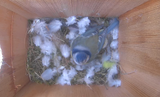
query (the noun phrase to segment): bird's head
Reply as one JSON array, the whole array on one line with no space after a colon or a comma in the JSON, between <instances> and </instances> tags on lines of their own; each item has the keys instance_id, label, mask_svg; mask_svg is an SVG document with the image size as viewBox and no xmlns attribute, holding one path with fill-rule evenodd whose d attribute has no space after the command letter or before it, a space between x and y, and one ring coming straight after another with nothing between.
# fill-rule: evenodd
<instances>
[{"instance_id":1,"label":"bird's head","mask_svg":"<svg viewBox=\"0 0 160 97\"><path fill-rule=\"evenodd\" d=\"M90 58L90 54L87 54L86 52L80 51L82 52L78 52L74 54L73 53L73 58L74 62L78 65L82 65L86 64L89 60Z\"/></svg>"}]
</instances>

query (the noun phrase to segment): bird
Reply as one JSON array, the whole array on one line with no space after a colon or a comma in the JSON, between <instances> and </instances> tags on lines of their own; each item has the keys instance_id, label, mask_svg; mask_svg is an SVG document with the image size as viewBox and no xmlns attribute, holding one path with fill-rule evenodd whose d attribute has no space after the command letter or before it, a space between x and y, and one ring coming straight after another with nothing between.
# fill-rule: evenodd
<instances>
[{"instance_id":1,"label":"bird","mask_svg":"<svg viewBox=\"0 0 160 97\"><path fill-rule=\"evenodd\" d=\"M107 28L102 25L97 26L89 28L88 28L86 32L78 36L77 38L72 41L71 46L71 54L74 61L77 65L84 65L93 60L94 60L97 55L103 47L107 34L112 30L119 25L119 21L118 18L112 18L110 24ZM101 29L104 28L104 30Z\"/></svg>"}]
</instances>

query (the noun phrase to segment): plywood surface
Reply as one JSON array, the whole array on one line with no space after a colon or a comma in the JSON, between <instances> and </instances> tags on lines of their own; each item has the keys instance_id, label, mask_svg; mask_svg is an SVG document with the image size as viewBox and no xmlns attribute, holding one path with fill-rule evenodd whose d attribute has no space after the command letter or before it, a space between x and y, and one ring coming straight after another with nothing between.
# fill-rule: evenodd
<instances>
[{"instance_id":1,"label":"plywood surface","mask_svg":"<svg viewBox=\"0 0 160 97\"><path fill-rule=\"evenodd\" d=\"M146 2L146 3L120 16L120 24L119 41L120 63L120 64L126 72L131 72L135 70L136 70L135 73L126 75L121 75L122 82L122 86L118 88L110 88L106 89L104 86L91 86L92 89L86 86L61 86L57 85L53 86L41 85L33 83L28 84L26 87L21 90L20 91L15 97L160 97L160 63L160 52L159 47L160 49L160 43L159 39L160 37L159 33L160 29L160 9L159 11L160 5L160 1L153 0L153 1Z\"/></svg>"},{"instance_id":2,"label":"plywood surface","mask_svg":"<svg viewBox=\"0 0 160 97\"><path fill-rule=\"evenodd\" d=\"M14 13L12 17L13 19L12 26L13 24L12 29L12 46L13 50L12 48L13 56L12 54L13 58L13 62L14 74L15 78L14 82L17 89L16 93L17 92L23 87L23 86L29 82L29 80L26 70L26 65L27 61L26 63L27 57L27 47L26 43L27 39L27 26L28 20L23 17L19 15Z\"/></svg>"},{"instance_id":3,"label":"plywood surface","mask_svg":"<svg viewBox=\"0 0 160 97\"><path fill-rule=\"evenodd\" d=\"M26 65L26 35L27 19L5 8L1 6L0 7L0 47L2 48L2 52L4 59L4 66L3 64L0 70L0 95L4 97L13 97L23 86L29 82L28 76L27 76L25 67Z\"/></svg>"},{"instance_id":4,"label":"plywood surface","mask_svg":"<svg viewBox=\"0 0 160 97\"><path fill-rule=\"evenodd\" d=\"M98 17L115 16L119 16L132 9L142 4L149 0L22 0L11 0L11 2L25 10L33 14L35 14L39 16L40 17L66 17L74 15L79 16L93 16Z\"/></svg>"},{"instance_id":5,"label":"plywood surface","mask_svg":"<svg viewBox=\"0 0 160 97\"><path fill-rule=\"evenodd\" d=\"M1 47L4 60L4 62L7 64L2 65L1 69L0 70L0 95L5 95L6 97L10 97L14 96L15 92L15 88L14 86L12 70L11 63L11 52L10 37L10 31L12 16L12 12L0 6L0 47Z\"/></svg>"},{"instance_id":6,"label":"plywood surface","mask_svg":"<svg viewBox=\"0 0 160 97\"><path fill-rule=\"evenodd\" d=\"M152 0L126 13L121 16L120 17L120 25L119 44L120 60L121 66L125 68L128 72L136 70L136 72L132 76L124 77L128 82L125 84L128 84L126 88L130 89L129 91L136 95L134 96L136 97L140 96L147 97L159 97L160 95L160 86L158 85L160 82L160 42L159 40L160 36L159 31L160 33L160 5L160 1L158 0ZM129 79L126 78L130 77L129 78Z\"/></svg>"},{"instance_id":7,"label":"plywood surface","mask_svg":"<svg viewBox=\"0 0 160 97\"><path fill-rule=\"evenodd\" d=\"M38 16L34 13L31 13L27 11L24 9L23 9L20 7L9 1L18 1L16 0L1 0L0 3L0 5L11 11L12 11L28 19L31 18L35 18Z\"/></svg>"}]
</instances>

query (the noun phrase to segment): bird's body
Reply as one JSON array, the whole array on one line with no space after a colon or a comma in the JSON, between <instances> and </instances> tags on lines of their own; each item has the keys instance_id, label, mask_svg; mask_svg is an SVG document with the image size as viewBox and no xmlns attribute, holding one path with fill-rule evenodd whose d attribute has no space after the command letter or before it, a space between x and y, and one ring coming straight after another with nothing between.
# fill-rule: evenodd
<instances>
[{"instance_id":1,"label":"bird's body","mask_svg":"<svg viewBox=\"0 0 160 97\"><path fill-rule=\"evenodd\" d=\"M85 63L92 61L97 55L102 48L104 44L106 37L107 34L119 24L119 20L118 22L117 18L114 18L113 24L112 22L107 28L106 28L102 31L98 31L103 27L104 27L103 25L97 26L89 29L83 34L77 37L72 43L72 48L71 46L73 59L77 65L87 64Z\"/></svg>"}]
</instances>

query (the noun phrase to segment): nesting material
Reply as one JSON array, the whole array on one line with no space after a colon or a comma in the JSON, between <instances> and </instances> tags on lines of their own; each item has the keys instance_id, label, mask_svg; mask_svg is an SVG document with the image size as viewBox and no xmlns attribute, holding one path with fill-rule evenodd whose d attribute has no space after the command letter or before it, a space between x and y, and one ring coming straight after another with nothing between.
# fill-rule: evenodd
<instances>
[{"instance_id":1,"label":"nesting material","mask_svg":"<svg viewBox=\"0 0 160 97\"><path fill-rule=\"evenodd\" d=\"M50 57L45 55L42 59L42 63L44 67L45 65L47 68L50 64Z\"/></svg>"},{"instance_id":2,"label":"nesting material","mask_svg":"<svg viewBox=\"0 0 160 97\"><path fill-rule=\"evenodd\" d=\"M113 49L117 49L118 47L118 40L113 40L110 45L111 48Z\"/></svg>"},{"instance_id":3,"label":"nesting material","mask_svg":"<svg viewBox=\"0 0 160 97\"><path fill-rule=\"evenodd\" d=\"M121 80L117 79L115 79L112 77L118 74L118 69L116 64L112 66L108 71L107 79L108 85L112 87L113 86L117 87L121 86Z\"/></svg>"},{"instance_id":4,"label":"nesting material","mask_svg":"<svg viewBox=\"0 0 160 97\"><path fill-rule=\"evenodd\" d=\"M77 23L79 28L79 34L81 34L85 33L87 25L88 27L90 22L90 21L88 17L85 17L83 18Z\"/></svg>"},{"instance_id":5,"label":"nesting material","mask_svg":"<svg viewBox=\"0 0 160 97\"><path fill-rule=\"evenodd\" d=\"M48 80L52 79L55 74L57 73L56 69L53 69L53 70L49 68L50 69L45 70L41 75L42 79L44 80Z\"/></svg>"},{"instance_id":6,"label":"nesting material","mask_svg":"<svg viewBox=\"0 0 160 97\"><path fill-rule=\"evenodd\" d=\"M72 67L70 67L70 70L68 70L64 69L62 74L59 78L57 82L57 84L66 85L71 85L71 79L77 74L76 70Z\"/></svg>"},{"instance_id":7,"label":"nesting material","mask_svg":"<svg viewBox=\"0 0 160 97\"><path fill-rule=\"evenodd\" d=\"M68 21L66 23L68 26L73 24L76 23L76 17L74 16L70 16L72 17L68 17L66 20Z\"/></svg>"},{"instance_id":8,"label":"nesting material","mask_svg":"<svg viewBox=\"0 0 160 97\"><path fill-rule=\"evenodd\" d=\"M48 25L49 31L54 33L58 31L58 29L59 31L62 25L62 23L58 20L55 20L51 21Z\"/></svg>"},{"instance_id":9,"label":"nesting material","mask_svg":"<svg viewBox=\"0 0 160 97\"><path fill-rule=\"evenodd\" d=\"M68 34L66 35L66 39L72 40L76 38L78 35L78 29L73 27L69 27L69 31L70 30Z\"/></svg>"},{"instance_id":10,"label":"nesting material","mask_svg":"<svg viewBox=\"0 0 160 97\"><path fill-rule=\"evenodd\" d=\"M60 45L60 47L61 53L63 57L68 58L70 55L70 49L68 45L64 44Z\"/></svg>"},{"instance_id":11,"label":"nesting material","mask_svg":"<svg viewBox=\"0 0 160 97\"><path fill-rule=\"evenodd\" d=\"M55 52L57 51L55 46L53 42L49 41L44 41L42 45L40 45L41 51L43 54L49 55L53 53L57 53Z\"/></svg>"},{"instance_id":12,"label":"nesting material","mask_svg":"<svg viewBox=\"0 0 160 97\"><path fill-rule=\"evenodd\" d=\"M27 62L27 69L29 76L30 80L35 82L38 83L42 83L52 85L52 84L69 85L74 85L83 84L90 85L94 84L99 85L105 85L119 87L121 84L121 79L120 81L119 77L114 76L119 74L118 64L119 60L118 45L118 27L117 27L111 31L106 38L106 40L105 44L102 49L94 60L91 61L84 65L76 65L71 55L71 45L75 38L82 34L86 32L87 29L93 27L93 26L104 25L106 28L109 24L109 18L105 18L83 17L79 17L71 16L66 19L60 18L55 19L51 18L50 21L45 21L45 19L35 19L33 20L31 26L30 24L29 43ZM112 66L106 66L106 63L116 63ZM105 28L103 28L99 30L103 30Z\"/></svg>"}]
</instances>

